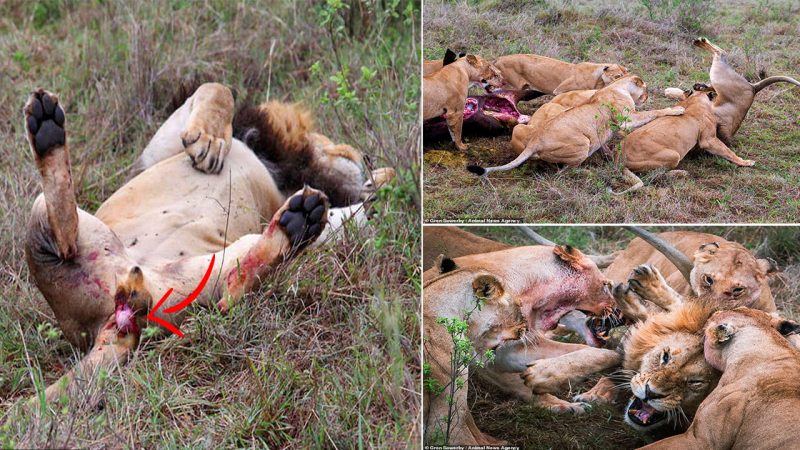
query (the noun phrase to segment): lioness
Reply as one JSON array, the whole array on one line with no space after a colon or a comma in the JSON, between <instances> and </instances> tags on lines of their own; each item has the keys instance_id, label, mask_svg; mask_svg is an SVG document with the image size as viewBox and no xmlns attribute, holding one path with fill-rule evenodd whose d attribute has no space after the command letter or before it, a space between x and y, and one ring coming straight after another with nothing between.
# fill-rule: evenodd
<instances>
[{"instance_id":1,"label":"lioness","mask_svg":"<svg viewBox=\"0 0 800 450\"><path fill-rule=\"evenodd\" d=\"M431 119L441 115L445 115L449 132L458 150L467 150L461 139L464 108L470 82L480 82L485 88L490 86L499 87L504 83L497 69L481 57L474 55L467 55L429 75L423 77L423 120Z\"/></svg>"},{"instance_id":2,"label":"lioness","mask_svg":"<svg viewBox=\"0 0 800 450\"><path fill-rule=\"evenodd\" d=\"M699 148L722 157L738 166L749 167L754 165L754 161L741 159L717 137L717 120L713 110L712 99L716 96L715 92L706 85L696 84L691 92L683 94L682 100L677 104L686 110L682 116L661 117L634 131L624 138L621 144L624 177L634 185L620 192L611 192L619 195L642 188L645 184L633 173L657 169L663 167L674 169L685 156L694 148Z\"/></svg>"},{"instance_id":3,"label":"lioness","mask_svg":"<svg viewBox=\"0 0 800 450\"><path fill-rule=\"evenodd\" d=\"M800 82L787 76L775 76L769 77L756 83L750 83L744 77L740 75L727 63L725 51L710 42L705 38L697 38L692 44L713 54L713 59L710 71L710 77L711 85L718 95L714 100L713 110L717 118L717 137L726 144L730 145L732 137L737 131L753 102L756 94L769 85L779 82L787 82L800 87Z\"/></svg>"},{"instance_id":4,"label":"lioness","mask_svg":"<svg viewBox=\"0 0 800 450\"><path fill-rule=\"evenodd\" d=\"M800 409L800 352L791 346L783 335L800 333L800 325L773 316L762 311L745 308L738 308L731 311L721 311L714 314L704 328L704 354L707 362L722 373L717 386L700 405L691 426L685 433L659 441L643 448L650 449L692 449L696 448L755 449L778 449L795 448L800 426L795 416Z\"/></svg>"},{"instance_id":5,"label":"lioness","mask_svg":"<svg viewBox=\"0 0 800 450\"><path fill-rule=\"evenodd\" d=\"M533 54L514 54L499 57L494 62L507 84L514 89L530 88L547 94L559 94L574 90L599 89L628 74L628 70L623 66L616 64L601 64L584 62L575 64Z\"/></svg>"},{"instance_id":6,"label":"lioness","mask_svg":"<svg viewBox=\"0 0 800 450\"><path fill-rule=\"evenodd\" d=\"M481 359L488 350L495 350L508 341L518 339L525 331L525 325L514 291L509 290L506 280L497 277L494 271L471 266L461 267L456 262L440 255L435 266L423 274L424 301L423 305L424 329L423 343L425 363L429 370L425 384L428 388L424 389L424 434L426 442L442 440L450 444L465 445L498 444L502 442L484 434L477 428L467 405L467 369L453 374L452 360L454 348L452 335L448 334L446 325L439 322L444 319L464 319L465 312L470 315L466 319L468 327L464 334L472 343L475 353L465 357ZM451 406L446 399L456 389ZM451 424L448 429L448 415Z\"/></svg>"},{"instance_id":7,"label":"lioness","mask_svg":"<svg viewBox=\"0 0 800 450\"><path fill-rule=\"evenodd\" d=\"M30 274L52 309L66 340L82 350L90 349L81 363L44 392L48 400L71 390L76 372L86 375L102 367L110 369L126 361L155 302L170 290L174 292L155 315L175 326L186 318L186 310L168 314L163 312L188 296L200 282L213 260L207 276L211 280L197 297L201 305L216 305L223 310L260 284L278 264L297 254L322 233L326 225L330 203L341 206L357 202L363 193L360 154L348 146L333 145L327 138L312 132L309 114L294 106L274 102L244 109L234 117L234 104L230 89L214 82L201 85L164 123L147 146L137 164L141 172L105 201L94 216L78 208L73 189L64 109L57 95L40 89L32 94L24 108L27 137L44 187L33 205L25 247ZM242 133L257 146L252 150L234 136Z\"/></svg>"},{"instance_id":8,"label":"lioness","mask_svg":"<svg viewBox=\"0 0 800 450\"><path fill-rule=\"evenodd\" d=\"M542 337L538 332L555 328L560 318L576 308L598 315L607 310L611 300L609 288L596 266L584 255L574 248L559 246L554 247L534 246L513 248L505 250L456 258L448 265L465 270L479 270L489 272L501 282L503 288L520 310L529 331L524 339L510 341L497 349L494 361L483 369L473 368L471 372L496 384L502 390L516 395L557 412L583 412L585 405L563 401L551 394L564 384L619 363L621 356L614 351L592 348L584 345L559 343ZM426 287L423 292L426 308L436 308L429 311L449 311L453 314L463 314L463 309L451 304L461 297L455 294L431 298ZM425 315L425 328L435 323L436 317ZM442 343L425 338L425 346L438 346ZM519 377L525 371L527 388ZM435 267L424 273L436 275ZM583 370L577 368L578 362L582 362ZM577 370L563 370L575 366Z\"/></svg>"},{"instance_id":9,"label":"lioness","mask_svg":"<svg viewBox=\"0 0 800 450\"><path fill-rule=\"evenodd\" d=\"M613 134L612 124L624 120L616 125L621 129L633 130L659 117L670 115L681 115L685 111L679 106L660 110L639 112L635 111L636 106L640 106L648 98L646 85L642 79L637 76L626 76L597 91L588 102L559 114L544 125L519 156L511 162L502 166L486 168L475 165L466 166L469 171L480 176L484 176L491 172L509 170L515 168L531 158L553 163L562 163L575 168L607 142Z\"/></svg>"},{"instance_id":10,"label":"lioness","mask_svg":"<svg viewBox=\"0 0 800 450\"><path fill-rule=\"evenodd\" d=\"M604 272L607 277L617 283L624 283L635 268L645 264L652 266L663 276L666 284L674 290L670 302L683 303L682 296L697 295L720 307L730 309L741 305L773 313L776 309L767 277L778 270L773 260L757 258L741 245L715 235L690 231L676 231L653 234L634 227L628 227L638 235ZM632 314L629 319L635 321L645 318Z\"/></svg>"},{"instance_id":11,"label":"lioness","mask_svg":"<svg viewBox=\"0 0 800 450\"><path fill-rule=\"evenodd\" d=\"M598 90L576 90L557 95L547 103L539 107L530 118L527 124L520 124L514 127L512 134L511 146L517 155L521 154L537 131L541 129L543 125L556 116L567 110L586 103Z\"/></svg>"}]
</instances>

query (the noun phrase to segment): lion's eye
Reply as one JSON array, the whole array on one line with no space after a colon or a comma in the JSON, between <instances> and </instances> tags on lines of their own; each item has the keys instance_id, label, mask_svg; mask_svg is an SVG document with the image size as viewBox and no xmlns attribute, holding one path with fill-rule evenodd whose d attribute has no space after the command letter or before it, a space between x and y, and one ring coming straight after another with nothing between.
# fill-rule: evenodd
<instances>
[{"instance_id":1,"label":"lion's eye","mask_svg":"<svg viewBox=\"0 0 800 450\"><path fill-rule=\"evenodd\" d=\"M701 388L705 385L705 381L703 380L689 380L688 383L689 387L693 389L697 389Z\"/></svg>"},{"instance_id":2,"label":"lion's eye","mask_svg":"<svg viewBox=\"0 0 800 450\"><path fill-rule=\"evenodd\" d=\"M664 350L661 357L661 363L662 365L666 365L670 360L670 357L669 350Z\"/></svg>"},{"instance_id":3,"label":"lion's eye","mask_svg":"<svg viewBox=\"0 0 800 450\"><path fill-rule=\"evenodd\" d=\"M708 286L710 286L714 284L714 280L708 275L703 275L703 277L702 278L704 283Z\"/></svg>"}]
</instances>

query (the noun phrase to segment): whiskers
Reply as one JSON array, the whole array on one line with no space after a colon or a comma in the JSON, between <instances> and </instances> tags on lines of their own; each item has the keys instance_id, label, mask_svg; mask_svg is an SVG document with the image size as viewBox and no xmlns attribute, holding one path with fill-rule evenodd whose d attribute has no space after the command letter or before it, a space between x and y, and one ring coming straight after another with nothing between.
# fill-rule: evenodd
<instances>
[{"instance_id":1,"label":"whiskers","mask_svg":"<svg viewBox=\"0 0 800 450\"><path fill-rule=\"evenodd\" d=\"M619 390L631 390L631 380L638 372L634 370L628 369L618 369L610 374L608 377L610 378L614 385L614 389Z\"/></svg>"},{"instance_id":2,"label":"whiskers","mask_svg":"<svg viewBox=\"0 0 800 450\"><path fill-rule=\"evenodd\" d=\"M677 407L665 411L667 423L672 424L674 428L678 429L690 425L691 421L685 413L682 406L678 405Z\"/></svg>"}]
</instances>

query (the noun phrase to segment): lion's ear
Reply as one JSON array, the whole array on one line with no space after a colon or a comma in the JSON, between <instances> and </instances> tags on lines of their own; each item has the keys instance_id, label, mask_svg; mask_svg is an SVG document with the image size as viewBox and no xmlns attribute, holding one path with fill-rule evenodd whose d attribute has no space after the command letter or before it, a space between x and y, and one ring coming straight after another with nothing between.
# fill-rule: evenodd
<instances>
[{"instance_id":1,"label":"lion's ear","mask_svg":"<svg viewBox=\"0 0 800 450\"><path fill-rule=\"evenodd\" d=\"M776 328L783 336L787 336L791 335L800 334L800 324L790 320L780 319L776 323Z\"/></svg>"},{"instance_id":2,"label":"lion's ear","mask_svg":"<svg viewBox=\"0 0 800 450\"><path fill-rule=\"evenodd\" d=\"M706 243L707 244L700 245L693 255L694 264L702 263L706 263L712 260L717 251L720 247L720 244L716 242Z\"/></svg>"},{"instance_id":3,"label":"lion's ear","mask_svg":"<svg viewBox=\"0 0 800 450\"><path fill-rule=\"evenodd\" d=\"M460 52L458 55L459 58L462 58L466 56L466 52Z\"/></svg>"},{"instance_id":4,"label":"lion's ear","mask_svg":"<svg viewBox=\"0 0 800 450\"><path fill-rule=\"evenodd\" d=\"M505 291L500 281L492 275L483 274L474 279L472 285L475 296L489 302L496 302L501 300L505 296Z\"/></svg>"},{"instance_id":5,"label":"lion's ear","mask_svg":"<svg viewBox=\"0 0 800 450\"><path fill-rule=\"evenodd\" d=\"M476 56L474 55L466 55L466 60L470 65L475 66L477 67L478 63L478 60Z\"/></svg>"},{"instance_id":6,"label":"lion's ear","mask_svg":"<svg viewBox=\"0 0 800 450\"><path fill-rule=\"evenodd\" d=\"M724 343L728 341L732 338L735 333L735 329L732 324L725 323L721 323L714 327L711 331L712 336L715 343L718 344Z\"/></svg>"},{"instance_id":7,"label":"lion's ear","mask_svg":"<svg viewBox=\"0 0 800 450\"><path fill-rule=\"evenodd\" d=\"M452 50L448 48L445 53L445 55L443 59L443 65L447 65L453 62L457 59L457 57L456 53Z\"/></svg>"},{"instance_id":8,"label":"lion's ear","mask_svg":"<svg viewBox=\"0 0 800 450\"><path fill-rule=\"evenodd\" d=\"M760 268L767 274L772 274L778 272L779 268L777 262L771 258L767 258L763 259L758 259L757 262Z\"/></svg>"},{"instance_id":9,"label":"lion's ear","mask_svg":"<svg viewBox=\"0 0 800 450\"><path fill-rule=\"evenodd\" d=\"M553 247L553 252L557 258L574 269L579 270L583 269L587 267L587 261L591 262L580 250L568 245L557 245Z\"/></svg>"},{"instance_id":10,"label":"lion's ear","mask_svg":"<svg viewBox=\"0 0 800 450\"><path fill-rule=\"evenodd\" d=\"M442 254L437 256L434 266L439 270L440 274L448 273L458 268L455 262L451 259L447 257Z\"/></svg>"}]
</instances>

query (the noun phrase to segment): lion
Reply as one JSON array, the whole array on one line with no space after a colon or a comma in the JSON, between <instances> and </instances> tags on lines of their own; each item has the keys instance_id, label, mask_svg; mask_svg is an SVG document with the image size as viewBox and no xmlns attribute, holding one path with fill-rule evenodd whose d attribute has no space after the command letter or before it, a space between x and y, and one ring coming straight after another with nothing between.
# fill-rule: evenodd
<instances>
[{"instance_id":1,"label":"lion","mask_svg":"<svg viewBox=\"0 0 800 450\"><path fill-rule=\"evenodd\" d=\"M643 447L647 449L706 448L751 449L780 449L796 447L797 434L800 430L795 416L800 410L800 381L796 375L800 370L800 352L789 344L784 335L800 333L800 325L758 310L739 308L716 312L704 326L703 353L707 364L722 373L714 390L702 401L689 428L685 433L667 438Z\"/></svg>"},{"instance_id":2,"label":"lion","mask_svg":"<svg viewBox=\"0 0 800 450\"><path fill-rule=\"evenodd\" d=\"M468 147L462 142L461 135L464 110L470 82L480 82L484 88L499 87L503 85L503 80L498 70L488 62L479 56L473 55L466 55L431 74L423 77L423 120L427 120L444 115L446 119L449 132L457 149L463 151Z\"/></svg>"},{"instance_id":3,"label":"lion","mask_svg":"<svg viewBox=\"0 0 800 450\"><path fill-rule=\"evenodd\" d=\"M629 383L631 396L625 407L624 421L639 432L652 432L669 424L675 429L683 429L690 422L701 402L714 389L721 373L707 363L703 356L703 330L706 322L715 309L704 302L691 302L679 306L672 311L654 314L645 321L634 325L623 340L623 373L632 374Z\"/></svg>"},{"instance_id":4,"label":"lion","mask_svg":"<svg viewBox=\"0 0 800 450\"><path fill-rule=\"evenodd\" d=\"M512 132L511 147L518 156L522 153L536 132L546 123L553 118L567 110L586 103L598 91L593 89L591 90L576 90L557 95L551 100L538 108L530 118L527 124L520 124L514 127Z\"/></svg>"},{"instance_id":5,"label":"lion","mask_svg":"<svg viewBox=\"0 0 800 450\"><path fill-rule=\"evenodd\" d=\"M629 74L626 68L618 64L601 64L584 62L575 64L533 54L515 54L498 57L493 64L499 69L507 85L514 89L532 89L549 94L558 94L575 90L600 89L617 80Z\"/></svg>"},{"instance_id":6,"label":"lion","mask_svg":"<svg viewBox=\"0 0 800 450\"><path fill-rule=\"evenodd\" d=\"M685 111L679 106L653 111L638 112L634 109L648 99L646 83L637 76L632 75L620 79L599 90L584 104L563 112L544 124L534 138L530 140L522 153L511 162L502 166L486 168L475 165L467 165L467 170L479 176L485 176L492 172L509 170L517 167L529 159L541 160L547 162L565 164L570 167L578 166L597 150L606 144L613 134L612 124L616 124L620 129L633 130L659 117L670 115L681 115Z\"/></svg>"},{"instance_id":7,"label":"lion","mask_svg":"<svg viewBox=\"0 0 800 450\"><path fill-rule=\"evenodd\" d=\"M513 246L475 235L455 226L426 226L423 244L423 272L433 266L434 259L433 255L445 254L452 258L456 257L497 251L512 248ZM612 311L613 315L595 316L587 316L578 310L568 313L560 319L558 328L543 334L548 338L576 333L589 345L593 347L603 347L606 343L609 329L619 325L615 318L619 311ZM602 270L609 266L616 256L616 253L609 255L597 255L585 254ZM556 246L556 244L546 239L529 228L525 227L518 227L533 240L536 245Z\"/></svg>"},{"instance_id":8,"label":"lion","mask_svg":"<svg viewBox=\"0 0 800 450\"><path fill-rule=\"evenodd\" d=\"M191 294L203 277L221 280L198 291L197 302L206 306L215 305L223 311L266 280L278 265L299 254L325 231L332 206L352 206L371 190L364 188L360 153L346 145L333 145L329 139L313 131L309 114L297 106L272 102L256 107L245 107L235 114L232 92L220 83L206 83L199 87L160 127L136 163L138 174L107 199L93 215L78 208L72 182L65 110L59 96L40 88L31 94L24 108L25 125L32 154L42 179L43 192L33 203L24 250L31 277L51 307L66 340L87 353L80 363L44 392L48 401L73 392L75 376L124 364L134 348L155 301L174 290L154 316L175 327L186 318L186 310L168 314L164 312Z\"/></svg>"},{"instance_id":9,"label":"lion","mask_svg":"<svg viewBox=\"0 0 800 450\"><path fill-rule=\"evenodd\" d=\"M450 367L451 341L437 317L459 318L474 302L476 285L491 299L505 298L515 307L527 330L525 334L494 341L494 347L485 345L473 338L473 344L480 352L487 347L495 351L494 360L483 369L474 366L469 373L493 380L504 391L516 394L540 406L559 412L584 412L584 405L563 401L551 394L559 387L586 375L579 370L565 371L565 367L574 366L579 361L592 372L618 364L622 356L613 351L551 341L540 336L539 332L554 328L562 316L577 308L598 315L607 310L611 300L609 286L595 265L578 250L564 246L534 246L514 248L452 259L438 258L437 263L424 273L424 349L431 367L431 376L441 384L450 382L445 368ZM471 415L464 405L455 409L460 418L456 423L462 425L454 435L451 430L449 443L476 444L494 442L473 430ZM426 394L425 416L426 436L446 409L446 397ZM485 322L479 322L473 312L469 317L469 330L482 330L492 328L485 321L494 316L481 315ZM483 288L484 280L493 280L490 288ZM517 322L502 321L512 328ZM525 385L519 375L524 372L526 379ZM594 363L590 369L587 360ZM460 394L466 400L466 391Z\"/></svg>"},{"instance_id":10,"label":"lion","mask_svg":"<svg viewBox=\"0 0 800 450\"><path fill-rule=\"evenodd\" d=\"M754 100L756 94L766 87L778 82L787 82L800 87L800 82L787 76L772 76L755 83L750 83L727 63L725 51L701 37L693 41L694 45L713 54L713 59L710 71L710 77L711 85L717 94L713 104L713 109L717 119L717 137L726 144L730 145L732 137L738 130Z\"/></svg>"},{"instance_id":11,"label":"lion","mask_svg":"<svg viewBox=\"0 0 800 450\"><path fill-rule=\"evenodd\" d=\"M621 146L624 178L633 185L620 192L611 192L617 196L639 189L645 185L634 173L662 168L675 169L683 158L694 148L698 148L723 158L741 167L752 167L755 161L742 159L717 137L717 122L712 102L716 95L713 89L703 84L696 84L690 92L682 94L682 99L677 105L683 107L685 111L682 116L661 117L627 135L622 141Z\"/></svg>"}]
</instances>

